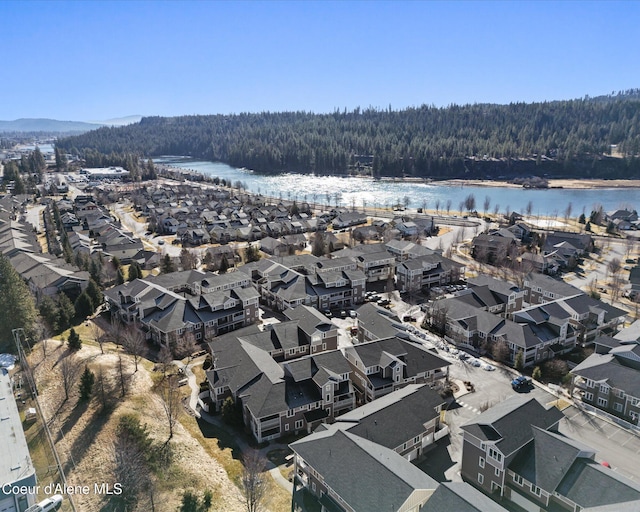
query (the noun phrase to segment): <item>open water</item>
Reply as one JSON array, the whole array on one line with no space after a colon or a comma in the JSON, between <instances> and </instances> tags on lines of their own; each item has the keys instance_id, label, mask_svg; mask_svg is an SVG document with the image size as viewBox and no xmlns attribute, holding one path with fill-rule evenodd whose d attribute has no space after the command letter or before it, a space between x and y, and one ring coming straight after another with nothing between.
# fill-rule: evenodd
<instances>
[{"instance_id":1,"label":"open water","mask_svg":"<svg viewBox=\"0 0 640 512\"><path fill-rule=\"evenodd\" d=\"M595 205L601 205L607 211L623 207L640 208L640 188L582 189L544 189L540 190L505 187L455 186L433 183L381 180L362 178L290 173L274 175L264 175L249 170L235 168L223 163L202 161L181 157L164 157L153 161L218 177L233 182L242 181L249 191L292 200L326 203L329 198L331 205L336 203L343 206L370 207L390 207L398 203L403 204L408 197L410 208L420 208L435 209L439 200L441 210L446 212L448 201L452 213L460 210L460 205L470 193L475 196L477 212L483 213L485 198L489 197L490 205L488 211L492 213L497 204L499 212L512 211L524 212L530 200L532 204L532 215L555 216L563 217L568 204L572 204L571 216L575 217L584 211L587 217Z\"/></svg>"}]
</instances>

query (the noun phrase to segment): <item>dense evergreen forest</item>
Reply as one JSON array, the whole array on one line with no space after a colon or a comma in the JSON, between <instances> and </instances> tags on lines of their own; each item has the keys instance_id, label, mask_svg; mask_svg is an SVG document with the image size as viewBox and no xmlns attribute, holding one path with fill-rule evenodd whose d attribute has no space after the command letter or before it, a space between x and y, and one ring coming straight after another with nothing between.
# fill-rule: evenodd
<instances>
[{"instance_id":1,"label":"dense evergreen forest","mask_svg":"<svg viewBox=\"0 0 640 512\"><path fill-rule=\"evenodd\" d=\"M640 90L636 89L606 96L574 100L532 103L454 105L444 108L428 106L399 110L359 109L322 114L296 112L166 117L145 117L137 124L113 128L106 127L77 136L62 138L56 144L60 148L95 161L96 154L129 153L153 157L161 155L185 155L265 172L312 172L323 174L371 173L375 176L466 177L492 177L531 174L554 176L615 177L636 177L640 175Z\"/></svg>"}]
</instances>

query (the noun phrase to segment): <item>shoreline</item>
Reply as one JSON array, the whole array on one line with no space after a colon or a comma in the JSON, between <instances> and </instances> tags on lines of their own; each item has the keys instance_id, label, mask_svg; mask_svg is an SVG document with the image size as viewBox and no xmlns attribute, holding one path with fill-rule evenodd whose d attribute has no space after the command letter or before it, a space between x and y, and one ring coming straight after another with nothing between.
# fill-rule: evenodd
<instances>
[{"instance_id":1,"label":"shoreline","mask_svg":"<svg viewBox=\"0 0 640 512\"><path fill-rule=\"evenodd\" d=\"M431 178L411 177L398 177L386 176L379 178L379 181L401 183L422 183L434 185L457 187L471 186L491 188L507 188L527 190L540 190L561 189L584 190L609 189L631 189L640 188L640 179L609 179L595 178L591 179L569 178L551 178L547 180L549 186L545 188L526 188L519 184L511 183L506 180L476 179L457 179L440 180ZM181 163L169 163L161 162L156 165L166 167L176 170L180 170L185 174L193 174L208 177L207 173L191 169ZM278 173L274 174L264 173L256 173L252 170L244 168L240 170L265 176L287 175L293 173ZM370 176L362 175L340 175L341 178L374 179ZM334 178L337 175L326 175ZM316 175L320 177L325 175Z\"/></svg>"},{"instance_id":2,"label":"shoreline","mask_svg":"<svg viewBox=\"0 0 640 512\"><path fill-rule=\"evenodd\" d=\"M511 188L527 190L569 189L608 189L631 188L640 188L640 179L614 179L610 180L602 179L582 179L573 178L569 179L548 179L549 188L535 188L527 189L521 185L497 180L484 180L472 179L468 180L460 179L455 179L431 182L443 185L460 187L467 186L474 186L492 188Z\"/></svg>"}]
</instances>

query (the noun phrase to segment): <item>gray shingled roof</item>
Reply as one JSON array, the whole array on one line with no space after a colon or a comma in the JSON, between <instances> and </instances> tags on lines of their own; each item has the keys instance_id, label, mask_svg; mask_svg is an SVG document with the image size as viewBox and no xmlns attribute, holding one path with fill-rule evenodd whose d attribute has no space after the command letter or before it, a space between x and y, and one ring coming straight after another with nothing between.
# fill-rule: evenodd
<instances>
[{"instance_id":1,"label":"gray shingled roof","mask_svg":"<svg viewBox=\"0 0 640 512\"><path fill-rule=\"evenodd\" d=\"M640 370L629 367L622 364L615 354L609 353L604 355L594 353L573 369L571 373L596 382L605 382L611 387L623 390L626 394L640 398Z\"/></svg>"},{"instance_id":2,"label":"gray shingled roof","mask_svg":"<svg viewBox=\"0 0 640 512\"><path fill-rule=\"evenodd\" d=\"M414 384L393 392L344 414L336 419L337 425L350 432L389 448L394 449L411 440L425 431L424 424L440 416L437 410L444 402L438 393L427 386Z\"/></svg>"},{"instance_id":3,"label":"gray shingled roof","mask_svg":"<svg viewBox=\"0 0 640 512\"><path fill-rule=\"evenodd\" d=\"M581 507L607 505L640 500L640 486L609 469L591 460L581 459L575 462L558 487L557 492L575 502Z\"/></svg>"},{"instance_id":4,"label":"gray shingled roof","mask_svg":"<svg viewBox=\"0 0 640 512\"><path fill-rule=\"evenodd\" d=\"M442 482L426 503L419 510L419 512L506 512L507 510L484 494L465 482Z\"/></svg>"},{"instance_id":5,"label":"gray shingled roof","mask_svg":"<svg viewBox=\"0 0 640 512\"><path fill-rule=\"evenodd\" d=\"M533 440L523 449L518 454L509 466L509 468L530 482L550 493L554 492L578 457L593 459L595 453L592 449L560 434L545 431L537 427L532 427Z\"/></svg>"},{"instance_id":6,"label":"gray shingled roof","mask_svg":"<svg viewBox=\"0 0 640 512\"><path fill-rule=\"evenodd\" d=\"M515 395L499 403L465 424L461 428L478 438L488 441L497 441L496 445L506 457L533 439L531 427L536 426L546 430L560 421L564 416L557 408L545 409L536 399Z\"/></svg>"},{"instance_id":7,"label":"gray shingled roof","mask_svg":"<svg viewBox=\"0 0 640 512\"><path fill-rule=\"evenodd\" d=\"M415 490L434 490L439 484L394 451L350 433L332 427L322 432L315 433L299 441L293 443L289 446L324 478L325 483L335 491L352 509L360 511L397 511Z\"/></svg>"}]
</instances>

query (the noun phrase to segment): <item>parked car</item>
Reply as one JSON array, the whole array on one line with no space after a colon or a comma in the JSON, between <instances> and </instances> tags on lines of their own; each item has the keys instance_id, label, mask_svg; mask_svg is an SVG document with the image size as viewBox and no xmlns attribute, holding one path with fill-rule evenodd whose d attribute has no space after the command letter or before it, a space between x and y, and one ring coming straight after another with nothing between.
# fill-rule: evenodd
<instances>
[{"instance_id":1,"label":"parked car","mask_svg":"<svg viewBox=\"0 0 640 512\"><path fill-rule=\"evenodd\" d=\"M487 363L482 366L483 370L488 371L493 371L497 368L496 367L488 363Z\"/></svg>"},{"instance_id":2,"label":"parked car","mask_svg":"<svg viewBox=\"0 0 640 512\"><path fill-rule=\"evenodd\" d=\"M531 387L532 383L530 379L524 376L519 376L512 380L511 384L512 388L516 391L520 391L528 389Z\"/></svg>"},{"instance_id":3,"label":"parked car","mask_svg":"<svg viewBox=\"0 0 640 512\"><path fill-rule=\"evenodd\" d=\"M55 494L51 496L40 502L28 508L25 512L47 512L59 510L61 507L63 499L62 495Z\"/></svg>"}]
</instances>

